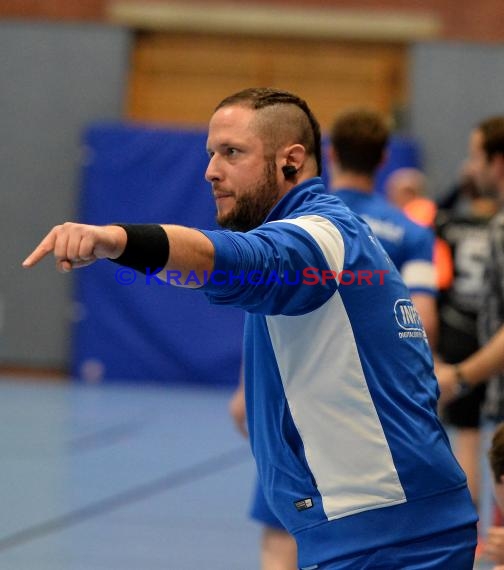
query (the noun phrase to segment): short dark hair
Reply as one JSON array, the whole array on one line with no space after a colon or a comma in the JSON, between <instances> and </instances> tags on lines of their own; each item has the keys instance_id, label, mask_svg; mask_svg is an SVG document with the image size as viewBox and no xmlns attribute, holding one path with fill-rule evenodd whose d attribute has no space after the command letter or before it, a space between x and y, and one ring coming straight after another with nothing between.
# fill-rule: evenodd
<instances>
[{"instance_id":1,"label":"short dark hair","mask_svg":"<svg viewBox=\"0 0 504 570\"><path fill-rule=\"evenodd\" d=\"M492 439L491 446L488 453L489 460L494 479L496 483L501 483L501 476L504 475L504 423L500 423L497 427L494 432Z\"/></svg>"},{"instance_id":2,"label":"short dark hair","mask_svg":"<svg viewBox=\"0 0 504 570\"><path fill-rule=\"evenodd\" d=\"M489 161L497 154L504 155L504 116L494 116L486 119L479 124L477 128L480 130L483 136L483 149Z\"/></svg>"},{"instance_id":3,"label":"short dark hair","mask_svg":"<svg viewBox=\"0 0 504 570\"><path fill-rule=\"evenodd\" d=\"M321 139L320 126L316 118L305 101L293 93L273 88L258 87L243 90L227 97L220 102L215 109L215 111L223 107L233 105L245 105L255 110L259 110L271 107L294 106L302 111L294 125L290 124L285 126L291 127L295 126L299 143L305 147L307 154L315 157L317 168L317 174L320 175L322 171L321 146ZM281 130L279 125L277 131Z\"/></svg>"},{"instance_id":4,"label":"short dark hair","mask_svg":"<svg viewBox=\"0 0 504 570\"><path fill-rule=\"evenodd\" d=\"M330 132L330 142L337 156L338 162L343 170L373 176L383 158L390 132L385 120L379 113L366 109L354 109L343 112L335 119Z\"/></svg>"}]
</instances>

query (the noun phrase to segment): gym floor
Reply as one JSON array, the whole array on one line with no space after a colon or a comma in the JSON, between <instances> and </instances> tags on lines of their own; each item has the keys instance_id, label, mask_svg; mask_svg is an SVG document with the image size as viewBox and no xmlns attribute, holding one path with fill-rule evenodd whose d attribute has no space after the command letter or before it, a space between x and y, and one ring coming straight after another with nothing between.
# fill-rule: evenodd
<instances>
[{"instance_id":1,"label":"gym floor","mask_svg":"<svg viewBox=\"0 0 504 570\"><path fill-rule=\"evenodd\" d=\"M109 386L94 387L72 384L12 381L0 377L0 409L2 418L0 488L0 569L5 570L200 570L257 570L259 529L246 517L255 469L247 443L233 428L226 409L230 391L155 387Z\"/></svg>"},{"instance_id":2,"label":"gym floor","mask_svg":"<svg viewBox=\"0 0 504 570\"><path fill-rule=\"evenodd\" d=\"M0 412L2 420L0 451L2 461L0 473L0 569L8 570L257 570L259 566L259 527L248 519L247 512L255 470L247 442L235 431L228 415L229 390L215 389L120 385L95 386L4 377L0 376ZM492 566L480 561L476 568L486 570ZM485 509L489 512L490 496L487 492Z\"/></svg>"}]
</instances>

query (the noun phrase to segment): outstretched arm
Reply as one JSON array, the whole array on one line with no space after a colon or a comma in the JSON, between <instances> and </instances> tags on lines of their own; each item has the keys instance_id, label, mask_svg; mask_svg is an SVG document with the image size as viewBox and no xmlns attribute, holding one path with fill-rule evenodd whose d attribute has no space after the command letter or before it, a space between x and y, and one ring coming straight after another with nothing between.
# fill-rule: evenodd
<instances>
[{"instance_id":1,"label":"outstretched arm","mask_svg":"<svg viewBox=\"0 0 504 570\"><path fill-rule=\"evenodd\" d=\"M62 272L66 272L89 265L99 259L116 259L124 253L128 241L126 231L120 226L97 226L73 223L69 222L55 227L47 234L31 254L23 262L24 268L30 268L38 263L45 257L52 254L56 261L56 268ZM214 247L212 243L204 234L197 230L175 225L163 225L162 228L168 237L169 245L169 257L164 269L180 271L183 277L193 271L203 283L205 272L211 272L214 264ZM164 275L162 271L158 276L163 279ZM149 247L148 242L145 246L147 252Z\"/></svg>"},{"instance_id":2,"label":"outstretched arm","mask_svg":"<svg viewBox=\"0 0 504 570\"><path fill-rule=\"evenodd\" d=\"M485 381L491 376L499 372L504 371L504 324L498 330L489 342L465 360L457 365L453 365L439 364L436 368L436 373L440 387L442 400L448 401L457 395L457 384L461 378L470 386L475 386Z\"/></svg>"},{"instance_id":3,"label":"outstretched arm","mask_svg":"<svg viewBox=\"0 0 504 570\"><path fill-rule=\"evenodd\" d=\"M68 272L75 268L79 268L87 266L99 259L108 258L114 259L120 256L125 248L127 239L125 230L118 226L94 226L68 222L61 225L55 226L42 240L34 250L23 262L23 267L30 268L37 264L45 257L53 253L57 270L61 272Z\"/></svg>"}]
</instances>

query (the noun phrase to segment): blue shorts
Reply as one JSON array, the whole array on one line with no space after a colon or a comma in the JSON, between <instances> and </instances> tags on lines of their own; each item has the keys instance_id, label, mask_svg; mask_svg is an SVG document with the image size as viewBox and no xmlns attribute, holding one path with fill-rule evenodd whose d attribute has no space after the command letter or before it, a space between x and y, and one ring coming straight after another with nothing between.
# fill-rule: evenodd
<instances>
[{"instance_id":1,"label":"blue shorts","mask_svg":"<svg viewBox=\"0 0 504 570\"><path fill-rule=\"evenodd\" d=\"M477 536L476 525L474 524L419 540L384 548L354 557L331 561L308 567L300 570L473 570Z\"/></svg>"},{"instance_id":2,"label":"blue shorts","mask_svg":"<svg viewBox=\"0 0 504 570\"><path fill-rule=\"evenodd\" d=\"M257 479L256 480L254 494L250 510L250 516L255 520L266 526L276 529L285 530L284 526L282 524L274 514L267 503L263 493L262 488Z\"/></svg>"}]
</instances>

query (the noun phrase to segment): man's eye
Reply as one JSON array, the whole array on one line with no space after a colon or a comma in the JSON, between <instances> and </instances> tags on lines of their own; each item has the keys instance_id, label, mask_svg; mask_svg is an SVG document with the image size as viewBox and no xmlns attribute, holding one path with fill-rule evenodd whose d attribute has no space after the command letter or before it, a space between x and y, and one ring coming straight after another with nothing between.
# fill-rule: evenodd
<instances>
[{"instance_id":1,"label":"man's eye","mask_svg":"<svg viewBox=\"0 0 504 570\"><path fill-rule=\"evenodd\" d=\"M233 156L239 153L238 149L230 147L230 148L227 149L227 153L229 156Z\"/></svg>"},{"instance_id":2,"label":"man's eye","mask_svg":"<svg viewBox=\"0 0 504 570\"><path fill-rule=\"evenodd\" d=\"M214 151L207 151L207 154L209 158L212 158L214 155L215 154Z\"/></svg>"}]
</instances>

